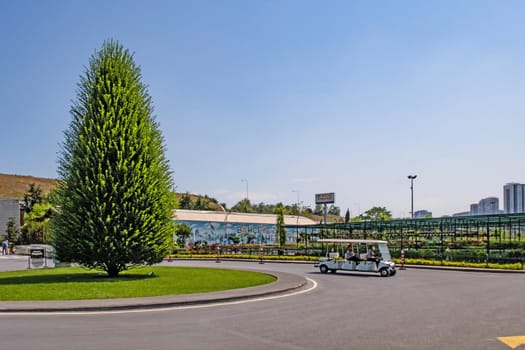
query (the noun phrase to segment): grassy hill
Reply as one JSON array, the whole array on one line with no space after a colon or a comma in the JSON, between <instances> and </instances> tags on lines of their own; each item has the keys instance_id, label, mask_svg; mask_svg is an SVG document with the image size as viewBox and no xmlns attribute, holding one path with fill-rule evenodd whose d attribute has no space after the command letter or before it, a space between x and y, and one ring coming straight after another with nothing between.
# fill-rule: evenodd
<instances>
[{"instance_id":1,"label":"grassy hill","mask_svg":"<svg viewBox=\"0 0 525 350\"><path fill-rule=\"evenodd\" d=\"M41 178L37 177L20 175L0 174L0 198L19 199L23 199L24 195L27 191L31 183L33 183L41 188L44 194L47 195L57 184L57 179Z\"/></svg>"},{"instance_id":2,"label":"grassy hill","mask_svg":"<svg viewBox=\"0 0 525 350\"><path fill-rule=\"evenodd\" d=\"M55 179L44 178L29 176L19 175L1 174L0 172L0 198L18 199L22 200L24 195L27 191L31 183L33 183L41 188L45 196L56 186L58 181ZM323 218L319 216L311 214L303 213L303 215L308 217L315 221L320 222ZM207 200L208 203L212 210L221 211L221 207L216 203ZM189 194L193 203L195 201L199 198L204 201L207 197L193 194ZM343 219L329 214L328 219L329 222L337 222ZM186 194L176 193L177 198L180 202L181 197Z\"/></svg>"},{"instance_id":3,"label":"grassy hill","mask_svg":"<svg viewBox=\"0 0 525 350\"><path fill-rule=\"evenodd\" d=\"M21 175L1 174L0 172L0 198L18 199L22 200L31 183L33 183L41 188L44 195L47 195L52 189L56 187L58 180L54 179L36 177ZM209 201L209 206L214 210L223 210L215 203ZM199 195L189 194L192 200L192 201L196 201L199 196L202 200L204 197ZM179 201L183 194L176 193L177 198Z\"/></svg>"}]
</instances>

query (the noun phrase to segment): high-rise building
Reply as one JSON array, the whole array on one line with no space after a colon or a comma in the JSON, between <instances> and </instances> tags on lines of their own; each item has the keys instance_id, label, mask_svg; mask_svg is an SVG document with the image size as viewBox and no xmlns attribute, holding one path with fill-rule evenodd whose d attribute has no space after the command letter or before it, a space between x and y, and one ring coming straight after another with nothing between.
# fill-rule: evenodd
<instances>
[{"instance_id":1,"label":"high-rise building","mask_svg":"<svg viewBox=\"0 0 525 350\"><path fill-rule=\"evenodd\" d=\"M493 215L503 213L499 209L499 198L495 197L488 197L481 199L478 203L474 203L470 205L470 211L465 215ZM463 213L458 213L461 214Z\"/></svg>"},{"instance_id":2,"label":"high-rise building","mask_svg":"<svg viewBox=\"0 0 525 350\"><path fill-rule=\"evenodd\" d=\"M504 186L504 213L521 213L525 212L525 184L515 183L509 183Z\"/></svg>"},{"instance_id":3,"label":"high-rise building","mask_svg":"<svg viewBox=\"0 0 525 350\"><path fill-rule=\"evenodd\" d=\"M477 213L483 215L489 215L498 214L499 212L499 199L496 197L490 197L482 199L481 199L478 204Z\"/></svg>"}]
</instances>

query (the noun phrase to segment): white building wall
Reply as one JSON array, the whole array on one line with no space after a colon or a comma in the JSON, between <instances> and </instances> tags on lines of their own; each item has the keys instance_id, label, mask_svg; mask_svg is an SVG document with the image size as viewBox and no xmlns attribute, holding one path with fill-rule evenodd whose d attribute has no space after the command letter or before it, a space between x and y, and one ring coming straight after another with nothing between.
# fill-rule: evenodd
<instances>
[{"instance_id":1,"label":"white building wall","mask_svg":"<svg viewBox=\"0 0 525 350\"><path fill-rule=\"evenodd\" d=\"M7 224L10 218L14 218L16 222L18 227L20 226L20 207L19 200L15 199L0 199L0 237L3 237L7 235Z\"/></svg>"}]
</instances>

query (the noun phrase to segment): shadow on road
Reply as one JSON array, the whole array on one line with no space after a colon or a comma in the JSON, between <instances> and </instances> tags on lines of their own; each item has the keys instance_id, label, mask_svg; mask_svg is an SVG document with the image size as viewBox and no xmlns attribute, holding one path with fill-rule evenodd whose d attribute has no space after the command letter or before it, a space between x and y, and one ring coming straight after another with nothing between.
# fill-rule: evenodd
<instances>
[{"instance_id":1,"label":"shadow on road","mask_svg":"<svg viewBox=\"0 0 525 350\"><path fill-rule=\"evenodd\" d=\"M325 275L329 276L350 277L371 278L380 278L381 276L376 273L359 272L343 271L339 271L336 273L322 273L319 271L313 271L311 272L307 272L307 274L312 275Z\"/></svg>"}]
</instances>

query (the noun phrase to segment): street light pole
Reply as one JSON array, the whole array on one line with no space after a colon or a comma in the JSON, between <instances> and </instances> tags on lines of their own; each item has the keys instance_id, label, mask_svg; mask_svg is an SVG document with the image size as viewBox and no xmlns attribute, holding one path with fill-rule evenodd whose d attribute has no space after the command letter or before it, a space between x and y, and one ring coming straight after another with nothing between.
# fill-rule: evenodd
<instances>
[{"instance_id":1,"label":"street light pole","mask_svg":"<svg viewBox=\"0 0 525 350\"><path fill-rule=\"evenodd\" d=\"M414 219L414 213L413 196L413 180L418 176L416 175L409 175L408 178L409 179L411 180L411 188L410 186L411 192L411 218Z\"/></svg>"},{"instance_id":2,"label":"street light pole","mask_svg":"<svg viewBox=\"0 0 525 350\"><path fill-rule=\"evenodd\" d=\"M241 182L246 182L246 199L249 200L248 191L248 179L241 179Z\"/></svg>"},{"instance_id":3,"label":"street light pole","mask_svg":"<svg viewBox=\"0 0 525 350\"><path fill-rule=\"evenodd\" d=\"M297 214L296 231L296 243L298 248L299 238L299 232L298 227L299 217L301 212L300 205L301 204L299 198L299 191L297 190L292 190L292 192L296 192L297 196Z\"/></svg>"}]
</instances>

